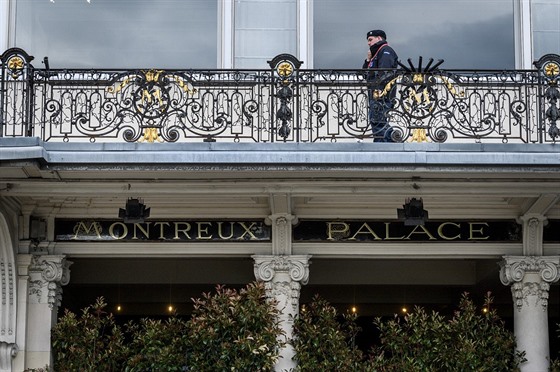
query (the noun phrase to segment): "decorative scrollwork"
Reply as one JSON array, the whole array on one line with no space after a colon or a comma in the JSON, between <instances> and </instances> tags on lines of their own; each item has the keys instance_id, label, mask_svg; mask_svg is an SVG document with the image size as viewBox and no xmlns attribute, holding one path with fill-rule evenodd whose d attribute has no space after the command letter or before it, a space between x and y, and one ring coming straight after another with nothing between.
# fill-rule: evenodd
<instances>
[{"instance_id":1,"label":"decorative scrollwork","mask_svg":"<svg viewBox=\"0 0 560 372\"><path fill-rule=\"evenodd\" d=\"M416 66L409 60L409 65L377 75L373 84L369 70L301 70L302 61L286 53L269 60L270 70L179 70L169 71L158 69L118 71L100 70L36 69L29 63L33 58L20 49L12 48L0 56L3 83L1 92L3 105L0 136L36 136L45 141L140 141L149 143L186 141L275 142L338 142L362 140L373 136L368 118L370 98L382 98L388 102L387 120L394 130L393 140L442 142L454 140L535 143L558 141L560 113L560 55L545 55L535 63L536 70L486 71L445 71L438 68L443 61L435 63L431 60L424 66L420 57Z\"/></svg>"}]
</instances>

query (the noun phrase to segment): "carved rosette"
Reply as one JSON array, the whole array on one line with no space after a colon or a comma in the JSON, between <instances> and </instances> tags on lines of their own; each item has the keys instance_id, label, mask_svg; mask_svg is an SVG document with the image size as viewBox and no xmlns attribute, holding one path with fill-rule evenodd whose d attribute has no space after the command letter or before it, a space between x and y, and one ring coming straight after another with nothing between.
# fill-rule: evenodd
<instances>
[{"instance_id":1,"label":"carved rosette","mask_svg":"<svg viewBox=\"0 0 560 372\"><path fill-rule=\"evenodd\" d=\"M68 284L70 279L70 272L69 268L72 262L66 260L64 256L39 255L35 255L32 259L30 270L29 293L30 297L35 297L38 303L48 303L49 307L53 309L59 306L62 298L62 286Z\"/></svg>"},{"instance_id":2,"label":"carved rosette","mask_svg":"<svg viewBox=\"0 0 560 372\"><path fill-rule=\"evenodd\" d=\"M292 312L297 312L299 304L299 296L302 283L307 284L309 277L309 260L311 256L253 256L255 261L254 266L254 273L257 280L264 281L268 297L277 300L281 297L285 297L289 303L279 305L291 305ZM290 279L287 280L286 276Z\"/></svg>"},{"instance_id":3,"label":"carved rosette","mask_svg":"<svg viewBox=\"0 0 560 372\"><path fill-rule=\"evenodd\" d=\"M503 261L500 264L500 279L503 285L511 285L512 295L518 310L520 310L524 305L528 305L528 297L536 297L537 304L541 305L543 310L547 310L550 285L560 279L559 275L560 257L512 256L505 256ZM539 281L535 281L535 273L538 280ZM532 278L528 279L530 273Z\"/></svg>"}]
</instances>

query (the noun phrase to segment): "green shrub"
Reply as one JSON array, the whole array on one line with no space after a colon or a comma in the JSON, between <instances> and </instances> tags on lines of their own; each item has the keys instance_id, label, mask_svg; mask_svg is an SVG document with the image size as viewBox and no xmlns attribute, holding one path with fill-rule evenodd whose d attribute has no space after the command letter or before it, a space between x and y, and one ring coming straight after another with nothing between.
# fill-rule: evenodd
<instances>
[{"instance_id":1,"label":"green shrub","mask_svg":"<svg viewBox=\"0 0 560 372\"><path fill-rule=\"evenodd\" d=\"M380 371L489 371L515 371L519 369L519 364L524 360L524 353L517 352L514 334L505 328L503 322L492 307L492 298L487 294L484 306L488 311L484 313L478 310L466 292L462 297L458 309L449 321L436 313L428 314L421 308L417 307L414 311L403 318L397 318L387 321L375 320L381 332L381 346L376 349L376 354L370 362L372 367Z\"/></svg>"},{"instance_id":2,"label":"green shrub","mask_svg":"<svg viewBox=\"0 0 560 372\"><path fill-rule=\"evenodd\" d=\"M131 346L131 355L127 363L126 371L134 372L155 371L182 371L187 364L186 357L188 343L187 338L188 333L186 321L176 317L172 317L165 321L146 318L141 320L140 323L129 323L127 326L132 339Z\"/></svg>"},{"instance_id":3,"label":"green shrub","mask_svg":"<svg viewBox=\"0 0 560 372\"><path fill-rule=\"evenodd\" d=\"M116 325L112 314L105 312L106 303L102 297L96 300L95 304L82 310L82 314L78 317L67 309L51 332L53 357L54 357L53 370L58 372L75 371L91 372L104 371L120 371L129 355L129 350L126 345L124 335L120 327Z\"/></svg>"},{"instance_id":4,"label":"green shrub","mask_svg":"<svg viewBox=\"0 0 560 372\"><path fill-rule=\"evenodd\" d=\"M278 312L274 302L267 300L263 283L254 283L239 291L218 286L215 294L206 293L199 299L194 300L194 308L193 315L188 324L189 332L189 341L188 364L190 371L271 371L278 357L279 348L283 346L278 340L283 333L278 323Z\"/></svg>"},{"instance_id":5,"label":"green shrub","mask_svg":"<svg viewBox=\"0 0 560 372\"><path fill-rule=\"evenodd\" d=\"M355 316L351 315L346 316L343 323L339 322L336 309L316 295L313 300L297 318L294 323L294 338L292 342L296 353L297 371L360 371L360 362L363 356L361 352L354 344L355 336L359 330L355 324Z\"/></svg>"}]
</instances>

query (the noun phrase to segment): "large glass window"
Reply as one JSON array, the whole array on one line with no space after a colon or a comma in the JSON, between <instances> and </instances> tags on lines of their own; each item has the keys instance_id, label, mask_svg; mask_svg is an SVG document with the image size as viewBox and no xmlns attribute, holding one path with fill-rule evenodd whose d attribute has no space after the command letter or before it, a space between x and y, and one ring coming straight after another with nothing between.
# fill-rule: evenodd
<instances>
[{"instance_id":1,"label":"large glass window","mask_svg":"<svg viewBox=\"0 0 560 372\"><path fill-rule=\"evenodd\" d=\"M314 19L314 68L360 68L366 55L367 48L366 33L372 29L382 29L386 31L389 44L394 48L403 62L410 58L417 64L419 56L423 56L425 62L430 58L446 60L441 68L452 69L513 69L515 65L513 0L316 0L313 7Z\"/></svg>"},{"instance_id":2,"label":"large glass window","mask_svg":"<svg viewBox=\"0 0 560 372\"><path fill-rule=\"evenodd\" d=\"M217 0L35 0L17 0L15 18L15 46L22 48L38 59L48 56L51 67L102 68L209 68L217 66L217 20Z\"/></svg>"},{"instance_id":3,"label":"large glass window","mask_svg":"<svg viewBox=\"0 0 560 372\"><path fill-rule=\"evenodd\" d=\"M235 51L234 64L236 68L268 68L266 61L281 53L296 54L297 44L297 7L296 0L235 0Z\"/></svg>"},{"instance_id":4,"label":"large glass window","mask_svg":"<svg viewBox=\"0 0 560 372\"><path fill-rule=\"evenodd\" d=\"M531 12L532 18L533 40L533 59L538 59L544 55L549 53L560 54L560 2L557 0L533 0Z\"/></svg>"}]
</instances>

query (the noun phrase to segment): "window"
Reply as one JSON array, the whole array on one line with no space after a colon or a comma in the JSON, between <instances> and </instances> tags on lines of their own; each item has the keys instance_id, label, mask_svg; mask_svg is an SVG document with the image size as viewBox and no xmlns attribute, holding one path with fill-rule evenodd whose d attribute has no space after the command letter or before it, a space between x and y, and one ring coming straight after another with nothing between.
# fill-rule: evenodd
<instances>
[{"instance_id":1,"label":"window","mask_svg":"<svg viewBox=\"0 0 560 372\"><path fill-rule=\"evenodd\" d=\"M560 2L557 0L532 0L532 9L533 47L533 57L535 61L546 54L554 53L556 54L560 53Z\"/></svg>"},{"instance_id":2,"label":"window","mask_svg":"<svg viewBox=\"0 0 560 372\"><path fill-rule=\"evenodd\" d=\"M446 60L441 68L450 69L513 69L515 65L514 44L513 0L323 0L314 1L314 68L360 68L366 55L367 47L365 34L372 29L384 29L389 43L396 51L404 64L409 57L417 65L419 55L426 61L430 58Z\"/></svg>"},{"instance_id":3,"label":"window","mask_svg":"<svg viewBox=\"0 0 560 372\"><path fill-rule=\"evenodd\" d=\"M297 7L296 0L235 0L235 38L234 67L239 68L268 68L267 61L279 54L284 53L296 54L297 42Z\"/></svg>"},{"instance_id":4,"label":"window","mask_svg":"<svg viewBox=\"0 0 560 372\"><path fill-rule=\"evenodd\" d=\"M38 59L48 56L51 68L69 67L74 68L212 68L217 66L217 32L218 27L217 0L35 0L17 0L15 10L15 46L21 48Z\"/></svg>"}]
</instances>

